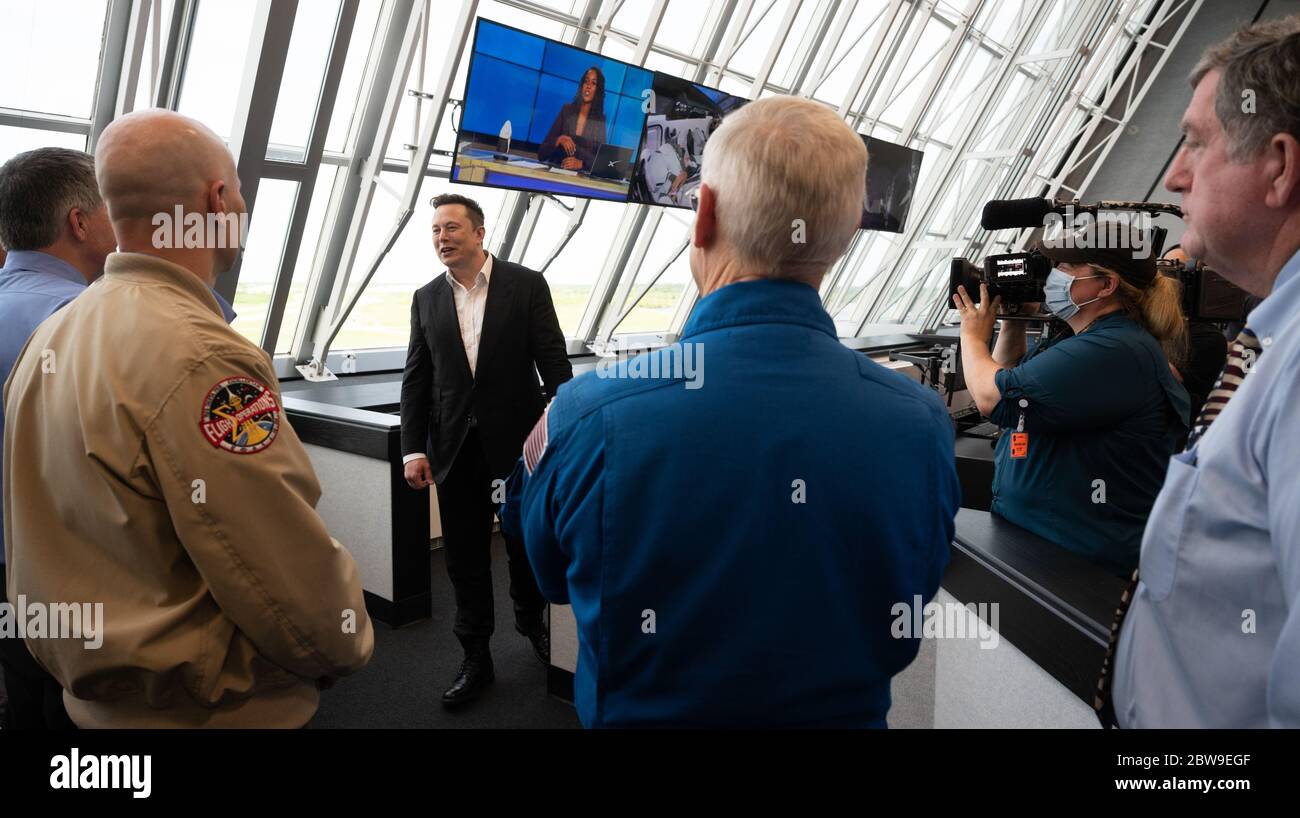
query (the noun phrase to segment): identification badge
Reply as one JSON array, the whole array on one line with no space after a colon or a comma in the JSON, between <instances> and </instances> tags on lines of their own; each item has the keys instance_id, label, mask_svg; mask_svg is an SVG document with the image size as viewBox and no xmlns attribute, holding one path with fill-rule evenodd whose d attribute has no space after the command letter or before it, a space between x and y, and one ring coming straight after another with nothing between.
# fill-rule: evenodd
<instances>
[{"instance_id":1,"label":"identification badge","mask_svg":"<svg viewBox=\"0 0 1300 818\"><path fill-rule=\"evenodd\" d=\"M1028 435L1025 431L1025 418L1023 410L1027 408L1029 402L1022 398L1018 403L1021 410L1016 429L1011 435L1010 456L1014 459L1023 459L1027 457L1028 445Z\"/></svg>"}]
</instances>

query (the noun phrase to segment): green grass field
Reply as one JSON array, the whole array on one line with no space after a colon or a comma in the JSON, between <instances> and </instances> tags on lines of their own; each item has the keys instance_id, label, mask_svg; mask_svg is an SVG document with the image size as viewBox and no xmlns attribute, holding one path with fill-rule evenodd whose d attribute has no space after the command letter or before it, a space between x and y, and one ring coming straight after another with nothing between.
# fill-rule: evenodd
<instances>
[{"instance_id":1,"label":"green grass field","mask_svg":"<svg viewBox=\"0 0 1300 818\"><path fill-rule=\"evenodd\" d=\"M414 287L403 285L373 286L368 289L331 347L334 351L407 345L409 336L410 304ZM666 329L685 285L679 284L664 284L653 287L619 328L618 332L652 332ZM272 293L270 284L241 283L234 303L238 316L232 327L258 343ZM575 333L591 291L590 285L551 285L552 296L561 327L567 337ZM292 330L288 323L296 318L299 307L291 298L286 313L286 326L281 335L283 349Z\"/></svg>"}]
</instances>

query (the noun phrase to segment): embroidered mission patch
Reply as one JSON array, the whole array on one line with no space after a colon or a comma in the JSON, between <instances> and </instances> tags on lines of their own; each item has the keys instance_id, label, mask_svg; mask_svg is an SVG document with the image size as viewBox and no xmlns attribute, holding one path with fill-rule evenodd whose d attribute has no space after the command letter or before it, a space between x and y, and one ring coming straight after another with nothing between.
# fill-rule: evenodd
<instances>
[{"instance_id":1,"label":"embroidered mission patch","mask_svg":"<svg viewBox=\"0 0 1300 818\"><path fill-rule=\"evenodd\" d=\"M214 447L241 454L255 453L268 447L276 437L280 420L280 407L272 390L255 379L244 377L232 377L220 381L207 393L201 409L200 428L203 435Z\"/></svg>"}]
</instances>

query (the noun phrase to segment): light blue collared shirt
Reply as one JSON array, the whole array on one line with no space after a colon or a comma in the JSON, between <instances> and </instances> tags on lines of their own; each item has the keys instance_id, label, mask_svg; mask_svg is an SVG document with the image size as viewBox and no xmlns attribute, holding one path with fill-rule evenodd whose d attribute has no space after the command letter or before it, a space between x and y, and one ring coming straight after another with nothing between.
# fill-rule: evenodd
<instances>
[{"instance_id":1,"label":"light blue collared shirt","mask_svg":"<svg viewBox=\"0 0 1300 818\"><path fill-rule=\"evenodd\" d=\"M1121 727L1300 728L1300 417L1300 255L1298 251L1281 270L1268 297L1250 314L1248 325L1260 341L1262 352L1227 405L1194 448L1171 459L1164 486L1148 519L1141 551L1141 579L1119 640L1113 689L1116 714Z\"/></svg>"},{"instance_id":2,"label":"light blue collared shirt","mask_svg":"<svg viewBox=\"0 0 1300 818\"><path fill-rule=\"evenodd\" d=\"M88 285L82 273L63 260L39 251L13 251L8 253L4 266L0 270L0 385L6 383L18 356L30 336L40 324L86 289ZM228 302L214 290L214 295L227 321L233 321L235 313ZM0 565L4 565L4 548L3 505L0 501ZM0 398L0 459L3 455L4 422L3 400ZM0 499L4 486L0 481Z\"/></svg>"},{"instance_id":3,"label":"light blue collared shirt","mask_svg":"<svg viewBox=\"0 0 1300 818\"><path fill-rule=\"evenodd\" d=\"M20 352L37 326L83 291L88 285L82 273L63 260L38 251L13 251L8 254L4 267L0 269L0 377L6 382ZM0 502L0 564L4 563L3 548L3 504ZM0 458L3 454L4 413L0 410Z\"/></svg>"}]
</instances>

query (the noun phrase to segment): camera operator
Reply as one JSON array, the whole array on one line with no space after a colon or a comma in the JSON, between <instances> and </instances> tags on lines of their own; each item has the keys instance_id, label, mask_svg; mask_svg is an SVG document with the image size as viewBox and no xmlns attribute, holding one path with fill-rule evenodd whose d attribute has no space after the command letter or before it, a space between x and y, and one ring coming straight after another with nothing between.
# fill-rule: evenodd
<instances>
[{"instance_id":1,"label":"camera operator","mask_svg":"<svg viewBox=\"0 0 1300 818\"><path fill-rule=\"evenodd\" d=\"M1112 249L1053 248L1043 251L1055 265L1045 283L1046 308L1073 330L1073 335L1042 341L1026 353L1025 321L1005 319L994 353L988 349L1002 299L989 300L987 285L981 283L978 306L963 286L952 299L961 316L961 350L966 382L980 411L1006 430L996 448L992 511L1118 575L1128 576L1137 564L1143 527L1162 482L1167 461L1189 429L1189 398L1170 370L1170 358L1180 359L1187 341L1177 281L1157 274L1155 260Z\"/></svg>"},{"instance_id":2,"label":"camera operator","mask_svg":"<svg viewBox=\"0 0 1300 818\"><path fill-rule=\"evenodd\" d=\"M1195 418L1199 413L1225 363L1228 352L1228 340L1218 325L1211 321L1187 319L1188 345L1186 353L1181 360L1170 360L1175 376L1188 392L1191 404L1191 418ZM1190 258L1180 245L1174 245L1165 252L1161 258L1187 264Z\"/></svg>"}]
</instances>

